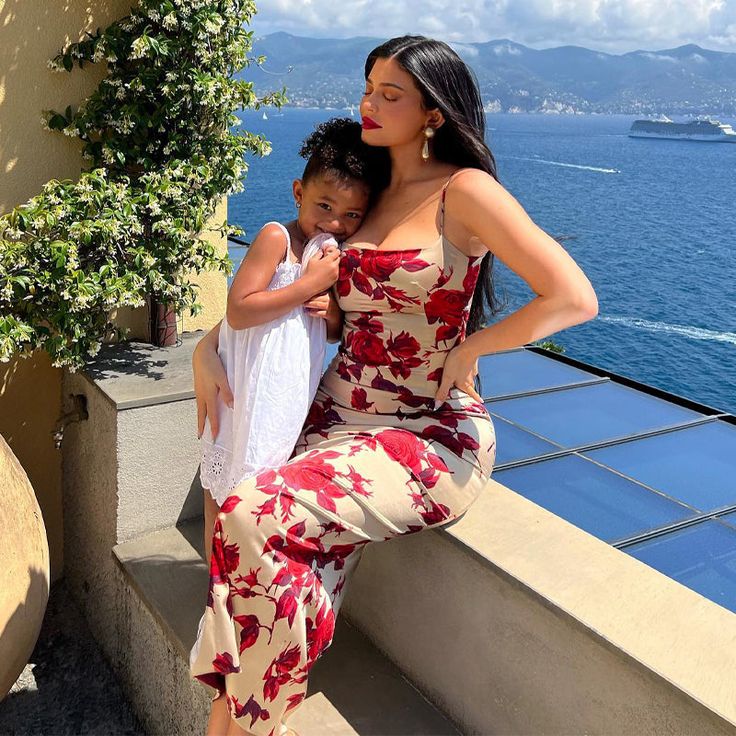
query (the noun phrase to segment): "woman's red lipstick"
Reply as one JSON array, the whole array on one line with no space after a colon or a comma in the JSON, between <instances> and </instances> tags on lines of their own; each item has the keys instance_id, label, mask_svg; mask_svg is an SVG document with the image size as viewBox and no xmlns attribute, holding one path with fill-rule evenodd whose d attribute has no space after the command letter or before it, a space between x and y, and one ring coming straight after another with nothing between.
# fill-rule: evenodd
<instances>
[{"instance_id":1,"label":"woman's red lipstick","mask_svg":"<svg viewBox=\"0 0 736 736\"><path fill-rule=\"evenodd\" d=\"M382 127L374 121L368 117L362 117L362 129L376 129Z\"/></svg>"}]
</instances>

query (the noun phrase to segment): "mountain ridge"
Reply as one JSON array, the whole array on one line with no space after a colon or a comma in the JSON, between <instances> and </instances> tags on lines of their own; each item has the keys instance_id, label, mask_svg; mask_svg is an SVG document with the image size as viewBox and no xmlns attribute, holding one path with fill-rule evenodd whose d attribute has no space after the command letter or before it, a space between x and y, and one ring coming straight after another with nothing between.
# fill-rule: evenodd
<instances>
[{"instance_id":1,"label":"mountain ridge","mask_svg":"<svg viewBox=\"0 0 736 736\"><path fill-rule=\"evenodd\" d=\"M673 115L736 114L736 53L706 49L692 43L655 51L640 49L620 54L601 52L573 44L537 50L508 39L494 39L480 43L450 43L476 74L486 110L490 112L593 113L664 114ZM363 64L368 52L383 41L378 37L359 36L342 39L311 38L281 31L253 38L253 52L267 57L263 67L251 66L238 76L253 82L259 94L286 86L290 105L300 107L322 107L341 108L359 104L362 92Z\"/></svg>"}]
</instances>

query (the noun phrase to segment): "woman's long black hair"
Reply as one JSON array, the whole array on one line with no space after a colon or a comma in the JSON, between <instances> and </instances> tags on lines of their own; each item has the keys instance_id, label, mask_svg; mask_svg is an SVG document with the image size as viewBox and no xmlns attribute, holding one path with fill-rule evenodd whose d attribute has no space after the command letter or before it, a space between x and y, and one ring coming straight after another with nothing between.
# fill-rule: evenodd
<instances>
[{"instance_id":1,"label":"woman's long black hair","mask_svg":"<svg viewBox=\"0 0 736 736\"><path fill-rule=\"evenodd\" d=\"M377 59L393 58L414 80L422 95L425 109L439 108L445 119L444 124L436 130L432 142L434 156L439 160L461 167L480 168L498 181L495 160L485 141L485 116L477 81L472 71L449 45L443 42L416 35L408 35L388 40L371 51L365 62L365 75L367 79ZM471 334L485 326L487 320L503 308L495 296L493 277L494 255L489 251L482 259L478 278L473 297L467 327L467 334Z\"/></svg>"}]
</instances>

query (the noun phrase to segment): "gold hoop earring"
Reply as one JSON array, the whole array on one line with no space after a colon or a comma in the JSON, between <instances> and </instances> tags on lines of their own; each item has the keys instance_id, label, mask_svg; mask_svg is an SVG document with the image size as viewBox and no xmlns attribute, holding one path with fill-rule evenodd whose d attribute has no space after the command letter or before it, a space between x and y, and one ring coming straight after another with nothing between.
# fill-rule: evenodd
<instances>
[{"instance_id":1,"label":"gold hoop earring","mask_svg":"<svg viewBox=\"0 0 736 736\"><path fill-rule=\"evenodd\" d=\"M425 139L422 148L421 154L422 160L426 163L429 159L429 141L435 134L435 129L428 126L424 129L424 133Z\"/></svg>"}]
</instances>

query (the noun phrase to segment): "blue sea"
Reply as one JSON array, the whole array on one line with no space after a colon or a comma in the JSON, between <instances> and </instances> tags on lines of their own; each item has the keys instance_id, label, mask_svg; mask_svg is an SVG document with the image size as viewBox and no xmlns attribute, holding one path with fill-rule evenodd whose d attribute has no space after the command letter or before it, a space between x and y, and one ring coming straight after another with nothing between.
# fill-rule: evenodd
<instances>
[{"instance_id":1,"label":"blue sea","mask_svg":"<svg viewBox=\"0 0 736 736\"><path fill-rule=\"evenodd\" d=\"M487 116L487 140L496 159L499 178L539 226L552 236L564 236L563 245L591 280L599 300L599 315L593 320L550 336L569 356L731 413L736 413L736 174L736 144L631 139L626 135L634 116L491 114ZM247 111L241 114L244 129L264 134L274 147L270 157L250 159L245 191L229 199L229 221L244 228L249 241L267 220L286 221L296 216L290 183L302 173L304 162L297 153L301 141L319 121L350 114L343 110L285 109L266 113ZM496 286L507 301L507 308L498 318L526 303L534 295L525 282L496 259ZM230 253L237 268L244 251L235 248ZM736 120L720 119L736 126Z\"/></svg>"}]
</instances>

